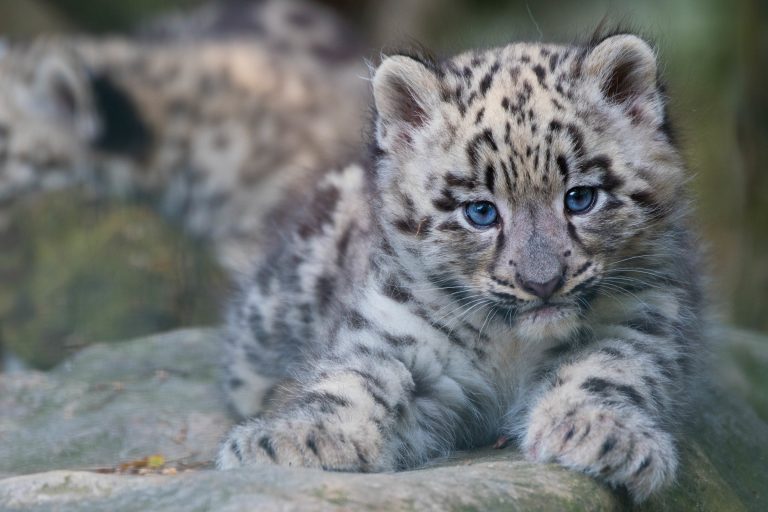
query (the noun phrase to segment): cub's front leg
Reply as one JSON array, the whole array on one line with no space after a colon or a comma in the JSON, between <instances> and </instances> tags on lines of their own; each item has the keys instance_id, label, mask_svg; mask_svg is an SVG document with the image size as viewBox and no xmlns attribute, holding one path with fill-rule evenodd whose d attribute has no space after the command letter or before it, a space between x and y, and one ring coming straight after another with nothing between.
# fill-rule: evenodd
<instances>
[{"instance_id":1,"label":"cub's front leg","mask_svg":"<svg viewBox=\"0 0 768 512\"><path fill-rule=\"evenodd\" d=\"M350 360L348 364L342 366L331 361L317 363L317 371L301 385L297 393L283 409L262 419L255 419L233 429L220 451L217 466L222 469L263 464L310 467L344 471L378 471L394 469L397 454L395 444L391 440L396 423L396 411L407 407L406 401L413 383L410 373L403 364L385 352L364 347L354 358L347 355L336 360Z\"/></svg>"},{"instance_id":2,"label":"cub's front leg","mask_svg":"<svg viewBox=\"0 0 768 512\"><path fill-rule=\"evenodd\" d=\"M636 334L635 339L615 339L602 341L589 353L560 367L551 382L532 405L525 425L522 446L528 459L541 462L554 462L595 477L615 487L625 486L636 501L641 501L673 479L677 464L677 454L672 436L664 427L665 418L675 406L673 392L675 360L680 360L674 352L664 353L665 345L659 340L633 333L627 328L629 338Z\"/></svg>"}]
</instances>

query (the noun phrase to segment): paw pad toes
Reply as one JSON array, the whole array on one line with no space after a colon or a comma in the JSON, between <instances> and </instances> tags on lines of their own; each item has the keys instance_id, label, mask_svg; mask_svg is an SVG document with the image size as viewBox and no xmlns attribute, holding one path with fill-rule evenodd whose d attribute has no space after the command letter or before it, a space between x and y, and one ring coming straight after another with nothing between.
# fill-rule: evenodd
<instances>
[{"instance_id":1,"label":"paw pad toes","mask_svg":"<svg viewBox=\"0 0 768 512\"><path fill-rule=\"evenodd\" d=\"M277 456L275 451L272 445L272 440L267 436L262 436L258 442L259 447L263 450L272 461L277 461Z\"/></svg>"}]
</instances>

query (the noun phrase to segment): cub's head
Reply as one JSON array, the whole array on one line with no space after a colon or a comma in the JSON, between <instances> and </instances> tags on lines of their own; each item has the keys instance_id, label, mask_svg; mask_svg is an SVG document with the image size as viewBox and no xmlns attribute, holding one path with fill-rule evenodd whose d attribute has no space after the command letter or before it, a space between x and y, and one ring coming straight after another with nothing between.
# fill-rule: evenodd
<instances>
[{"instance_id":1,"label":"cub's head","mask_svg":"<svg viewBox=\"0 0 768 512\"><path fill-rule=\"evenodd\" d=\"M74 169L84 169L94 153L103 151L120 154L135 150L145 142L144 126L136 119L130 100L106 78L90 71L71 44L64 41L42 40L31 44L20 44L0 48L0 201L12 198L30 189L51 189L65 185L75 173Z\"/></svg>"},{"instance_id":2,"label":"cub's head","mask_svg":"<svg viewBox=\"0 0 768 512\"><path fill-rule=\"evenodd\" d=\"M644 277L639 273L620 278L623 267L641 268L664 256L663 239L670 235L684 183L683 167L668 135L663 92L658 84L655 54L648 44L634 35L615 35L582 47L533 44L515 44L482 52L470 52L442 62L400 55L387 57L375 72L373 86L377 113L376 132L377 154L376 184L382 206L380 216L387 238L405 267L461 300L498 311L527 337L565 336L578 326L596 294L629 289Z\"/></svg>"}]
</instances>

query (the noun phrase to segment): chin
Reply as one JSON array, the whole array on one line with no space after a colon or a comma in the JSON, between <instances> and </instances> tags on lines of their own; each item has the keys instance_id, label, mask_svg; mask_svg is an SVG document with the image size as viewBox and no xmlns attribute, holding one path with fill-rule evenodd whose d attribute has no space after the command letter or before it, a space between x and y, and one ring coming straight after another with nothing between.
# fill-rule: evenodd
<instances>
[{"instance_id":1,"label":"chin","mask_svg":"<svg viewBox=\"0 0 768 512\"><path fill-rule=\"evenodd\" d=\"M579 316L573 308L562 306L544 306L521 313L516 319L514 330L520 338L534 342L553 341L566 339L576 331L580 325Z\"/></svg>"}]
</instances>

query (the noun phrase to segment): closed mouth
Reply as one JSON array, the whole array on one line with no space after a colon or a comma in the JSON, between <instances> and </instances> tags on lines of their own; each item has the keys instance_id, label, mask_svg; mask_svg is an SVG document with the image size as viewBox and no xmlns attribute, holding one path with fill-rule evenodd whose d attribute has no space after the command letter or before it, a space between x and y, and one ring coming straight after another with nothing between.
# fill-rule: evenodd
<instances>
[{"instance_id":1,"label":"closed mouth","mask_svg":"<svg viewBox=\"0 0 768 512\"><path fill-rule=\"evenodd\" d=\"M519 318L531 321L549 321L561 317L566 309L563 304L553 303L546 302L546 303L539 304L520 312L519 314Z\"/></svg>"}]
</instances>

